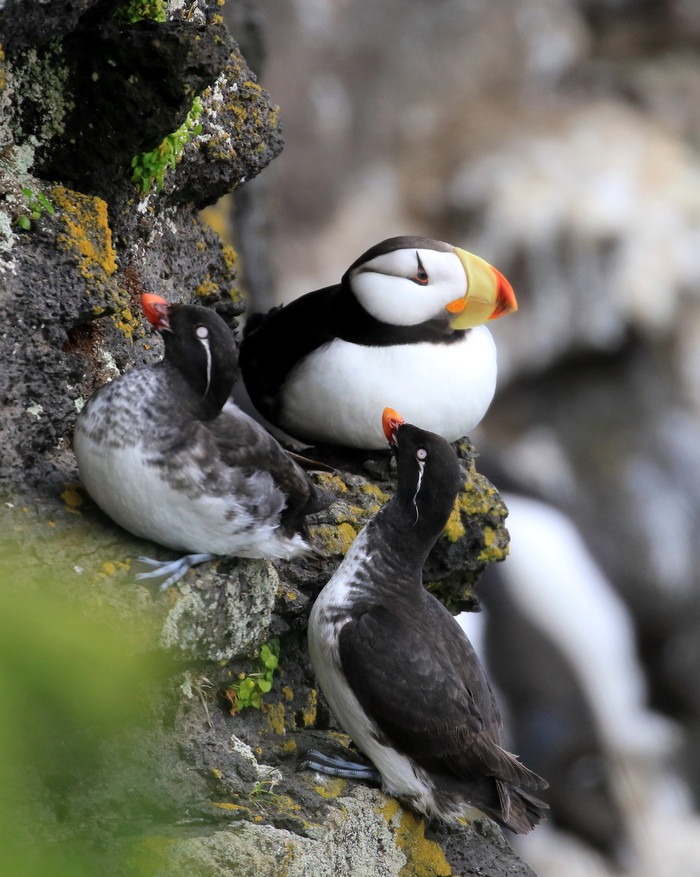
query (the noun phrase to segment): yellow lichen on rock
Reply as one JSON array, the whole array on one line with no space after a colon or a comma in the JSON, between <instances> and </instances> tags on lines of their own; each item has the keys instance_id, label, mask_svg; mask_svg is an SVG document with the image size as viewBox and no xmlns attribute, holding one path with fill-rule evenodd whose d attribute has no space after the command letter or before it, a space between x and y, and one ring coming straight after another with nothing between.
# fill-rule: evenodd
<instances>
[{"instance_id":1,"label":"yellow lichen on rock","mask_svg":"<svg viewBox=\"0 0 700 877\"><path fill-rule=\"evenodd\" d=\"M322 797L328 800L331 800L336 798L343 793L347 785L347 781L341 778L331 778L329 777L324 779L323 783L314 786L315 791Z\"/></svg>"},{"instance_id":2,"label":"yellow lichen on rock","mask_svg":"<svg viewBox=\"0 0 700 877\"><path fill-rule=\"evenodd\" d=\"M425 838L425 820L404 809L393 799L387 799L386 803L378 809L394 831L398 848L405 854L407 861L399 872L401 877L449 877L454 873L441 848L438 844Z\"/></svg>"},{"instance_id":3,"label":"yellow lichen on rock","mask_svg":"<svg viewBox=\"0 0 700 877\"><path fill-rule=\"evenodd\" d=\"M460 508L469 515L475 515L492 514L495 501L500 503L500 496L494 487L481 475L474 472L474 476L466 480L463 489L458 498Z\"/></svg>"},{"instance_id":4,"label":"yellow lichen on rock","mask_svg":"<svg viewBox=\"0 0 700 877\"><path fill-rule=\"evenodd\" d=\"M60 229L56 235L56 245L72 257L89 293L100 296L102 300L93 309L96 316L112 311L115 325L130 341L136 332L142 332L141 320L131 310L128 292L118 286L111 279L118 269L116 251L113 244L106 202L99 197L86 195L62 186L56 186L50 191ZM105 296L110 300L105 308Z\"/></svg>"},{"instance_id":5,"label":"yellow lichen on rock","mask_svg":"<svg viewBox=\"0 0 700 877\"><path fill-rule=\"evenodd\" d=\"M219 287L217 283L212 280L210 274L207 273L203 281L196 287L195 292L196 295L201 298L205 298L211 295L216 295L219 291Z\"/></svg>"},{"instance_id":6,"label":"yellow lichen on rock","mask_svg":"<svg viewBox=\"0 0 700 877\"><path fill-rule=\"evenodd\" d=\"M444 528L444 532L449 541L455 542L466 534L466 530L461 519L460 499L459 496L456 500L449 518Z\"/></svg>"},{"instance_id":7,"label":"yellow lichen on rock","mask_svg":"<svg viewBox=\"0 0 700 877\"><path fill-rule=\"evenodd\" d=\"M277 734L286 734L285 717L285 706L281 703L271 704L262 702L261 709L266 716L273 732Z\"/></svg>"},{"instance_id":8,"label":"yellow lichen on rock","mask_svg":"<svg viewBox=\"0 0 700 877\"><path fill-rule=\"evenodd\" d=\"M386 502L391 498L389 494L384 491L377 485L367 481L362 487L362 491L377 498L382 504Z\"/></svg>"},{"instance_id":9,"label":"yellow lichen on rock","mask_svg":"<svg viewBox=\"0 0 700 877\"><path fill-rule=\"evenodd\" d=\"M72 255L75 259L80 273L89 286L95 286L117 271L116 252L113 245L106 202L95 196L86 195L57 185L52 190L51 195L62 230L56 235L57 244Z\"/></svg>"},{"instance_id":10,"label":"yellow lichen on rock","mask_svg":"<svg viewBox=\"0 0 700 877\"><path fill-rule=\"evenodd\" d=\"M494 527L484 526L484 546L478 556L479 562L490 562L501 561L508 555L510 548L509 542L503 545L501 540L498 539L498 533Z\"/></svg>"},{"instance_id":11,"label":"yellow lichen on rock","mask_svg":"<svg viewBox=\"0 0 700 877\"><path fill-rule=\"evenodd\" d=\"M325 488L331 491L343 493L347 492L348 488L344 481L337 475L325 472L317 472L315 478L320 487Z\"/></svg>"},{"instance_id":12,"label":"yellow lichen on rock","mask_svg":"<svg viewBox=\"0 0 700 877\"><path fill-rule=\"evenodd\" d=\"M315 526L310 526L309 530L312 540L318 544L328 553L345 555L347 551L357 535L357 531L349 522L343 522L337 525L320 524Z\"/></svg>"},{"instance_id":13,"label":"yellow lichen on rock","mask_svg":"<svg viewBox=\"0 0 700 877\"><path fill-rule=\"evenodd\" d=\"M316 721L317 713L318 697L316 689L311 688L308 693L307 704L301 711L301 715L304 727L310 727L314 725Z\"/></svg>"}]
</instances>

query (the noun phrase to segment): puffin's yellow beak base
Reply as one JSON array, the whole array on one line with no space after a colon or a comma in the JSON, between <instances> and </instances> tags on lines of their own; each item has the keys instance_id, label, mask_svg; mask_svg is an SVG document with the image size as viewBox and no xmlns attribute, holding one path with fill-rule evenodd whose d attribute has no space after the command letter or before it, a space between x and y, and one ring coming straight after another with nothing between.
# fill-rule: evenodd
<instances>
[{"instance_id":1,"label":"puffin's yellow beak base","mask_svg":"<svg viewBox=\"0 0 700 877\"><path fill-rule=\"evenodd\" d=\"M475 255L456 247L454 249L464 268L467 278L467 295L446 304L446 310L455 315L449 325L454 329L465 329L474 327L518 309L517 301L511 285L503 275L486 261Z\"/></svg>"}]
</instances>

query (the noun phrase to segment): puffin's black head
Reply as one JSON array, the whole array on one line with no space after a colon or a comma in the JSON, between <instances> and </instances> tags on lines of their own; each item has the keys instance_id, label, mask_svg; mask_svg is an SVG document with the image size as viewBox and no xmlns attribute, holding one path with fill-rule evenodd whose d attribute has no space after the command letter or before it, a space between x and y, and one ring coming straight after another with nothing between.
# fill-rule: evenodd
<instances>
[{"instance_id":1,"label":"puffin's black head","mask_svg":"<svg viewBox=\"0 0 700 877\"><path fill-rule=\"evenodd\" d=\"M440 436L405 422L397 412L385 407L382 419L384 431L397 459L398 486L394 502L398 506L407 525L417 531L434 534L435 539L445 526L463 482L463 478L458 458L452 446Z\"/></svg>"},{"instance_id":2,"label":"puffin's black head","mask_svg":"<svg viewBox=\"0 0 700 877\"><path fill-rule=\"evenodd\" d=\"M165 346L165 360L167 364L178 370L202 402L207 416L216 416L230 395L236 375L236 350L232 333L222 318L210 309L199 306L176 304L169 305L164 298L145 293L142 297L142 306L147 319L163 335Z\"/></svg>"}]
</instances>

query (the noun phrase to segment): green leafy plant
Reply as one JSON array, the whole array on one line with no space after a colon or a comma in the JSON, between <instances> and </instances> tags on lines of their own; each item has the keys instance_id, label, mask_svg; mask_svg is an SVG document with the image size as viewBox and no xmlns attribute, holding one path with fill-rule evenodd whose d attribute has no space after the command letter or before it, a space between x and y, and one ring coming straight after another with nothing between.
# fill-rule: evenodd
<instances>
[{"instance_id":1,"label":"green leafy plant","mask_svg":"<svg viewBox=\"0 0 700 877\"><path fill-rule=\"evenodd\" d=\"M29 214L22 214L15 219L15 224L22 229L27 231L31 230L32 222L39 219L45 213L51 215L55 215L55 210L49 198L40 191L36 192L27 187L22 187L22 193L27 201L27 206Z\"/></svg>"},{"instance_id":2,"label":"green leafy plant","mask_svg":"<svg viewBox=\"0 0 700 877\"><path fill-rule=\"evenodd\" d=\"M231 703L231 712L234 714L243 709L249 707L260 709L262 702L262 695L268 693L272 688L274 672L279 665L279 640L273 639L262 646L258 659L260 670L247 674L241 674L238 682L228 685L225 692L227 697Z\"/></svg>"},{"instance_id":3,"label":"green leafy plant","mask_svg":"<svg viewBox=\"0 0 700 877\"><path fill-rule=\"evenodd\" d=\"M119 6L114 13L114 19L121 22L128 23L135 23L144 19L162 22L166 21L166 0L131 0Z\"/></svg>"},{"instance_id":4,"label":"green leafy plant","mask_svg":"<svg viewBox=\"0 0 700 877\"><path fill-rule=\"evenodd\" d=\"M174 168L186 144L201 133L202 127L198 120L202 112L202 103L200 97L196 97L191 109L182 125L174 132L168 135L156 149L136 156L131 160L132 175L131 180L140 190L142 194L147 193L155 182L159 192L163 185L165 172L169 168Z\"/></svg>"}]
</instances>

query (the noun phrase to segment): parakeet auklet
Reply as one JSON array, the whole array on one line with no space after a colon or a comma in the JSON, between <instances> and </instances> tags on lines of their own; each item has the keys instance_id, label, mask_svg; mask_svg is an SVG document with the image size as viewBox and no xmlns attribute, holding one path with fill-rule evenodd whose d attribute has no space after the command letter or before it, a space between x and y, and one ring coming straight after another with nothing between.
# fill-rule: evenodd
<instances>
[{"instance_id":1,"label":"parakeet auklet","mask_svg":"<svg viewBox=\"0 0 700 877\"><path fill-rule=\"evenodd\" d=\"M172 573L164 587L177 580L191 565L223 554L252 558L288 558L309 548L304 535L304 516L329 504L331 498L317 489L304 472L264 428L228 401L236 372L235 344L229 328L213 310L198 306L169 304L159 296L145 294L141 301L147 319L162 334L165 344L165 359L154 365L134 368L94 393L81 411L76 424L73 443L82 482L97 505L122 527L138 536L179 551L195 552L171 564L161 565L141 578Z\"/></svg>"},{"instance_id":2,"label":"parakeet auklet","mask_svg":"<svg viewBox=\"0 0 700 877\"><path fill-rule=\"evenodd\" d=\"M239 354L243 382L254 408L271 424L307 444L324 443L367 449L385 449L380 416L388 398L394 401L409 421L453 441L469 433L484 416L495 391L497 369L495 344L484 323L518 308L513 290L503 275L479 257L446 243L420 237L394 237L373 246L350 266L339 284L309 293L281 308L249 318Z\"/></svg>"},{"instance_id":3,"label":"parakeet auklet","mask_svg":"<svg viewBox=\"0 0 700 877\"><path fill-rule=\"evenodd\" d=\"M337 720L379 772L383 790L427 817L453 821L475 808L516 833L526 833L544 817L548 806L531 794L546 787L546 782L502 748L502 723L489 685L469 640L448 610L422 586L422 569L426 558L448 518L464 478L455 452L443 438L404 422L392 409L384 410L383 426L397 456L398 482L396 495L359 534L341 565L317 598L311 613L308 634L310 656L320 686ZM351 777L370 778L377 773L370 768L310 751L302 766Z\"/></svg>"}]
</instances>

